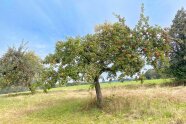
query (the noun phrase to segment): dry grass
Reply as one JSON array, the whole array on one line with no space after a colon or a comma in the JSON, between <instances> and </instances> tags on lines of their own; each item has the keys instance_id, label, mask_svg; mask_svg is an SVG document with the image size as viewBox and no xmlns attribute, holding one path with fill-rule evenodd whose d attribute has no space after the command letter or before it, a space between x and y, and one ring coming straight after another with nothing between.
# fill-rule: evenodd
<instances>
[{"instance_id":1,"label":"dry grass","mask_svg":"<svg viewBox=\"0 0 186 124\"><path fill-rule=\"evenodd\" d=\"M141 87L141 88L133 90L129 89L119 88L113 88L109 90L103 90L104 94L105 94L103 110L102 111L108 114L113 115L118 115L122 118L125 118L125 122L130 121L128 122L133 122L135 120L139 120L148 121L152 123L159 119L165 121L165 123L177 123L179 124L186 123L186 87L178 87L160 88L162 87L151 88ZM89 110L93 107L95 106L95 99L94 101L88 105L86 109Z\"/></svg>"},{"instance_id":2,"label":"dry grass","mask_svg":"<svg viewBox=\"0 0 186 124\"><path fill-rule=\"evenodd\" d=\"M4 124L9 123L18 123L16 124L25 123L88 123L92 124L95 123L99 123L103 124L112 123L152 123L162 123L179 124L186 123L186 87L154 87L153 88L141 87L137 89L130 89L122 87L113 88L107 89L103 89L104 99L104 105L102 110L97 109L94 103L95 99L95 95L94 91L65 91L51 92L48 94L39 93L34 95L30 95L4 96L0 96L0 123Z\"/></svg>"}]
</instances>

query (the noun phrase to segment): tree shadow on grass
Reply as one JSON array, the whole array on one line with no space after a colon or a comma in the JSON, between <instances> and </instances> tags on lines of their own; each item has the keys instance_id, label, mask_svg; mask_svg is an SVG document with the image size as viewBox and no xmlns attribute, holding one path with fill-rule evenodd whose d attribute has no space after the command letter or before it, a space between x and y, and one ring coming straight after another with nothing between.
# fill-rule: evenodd
<instances>
[{"instance_id":1,"label":"tree shadow on grass","mask_svg":"<svg viewBox=\"0 0 186 124\"><path fill-rule=\"evenodd\" d=\"M14 93L2 94L3 97L11 97L24 96L37 94L35 92L34 94L30 92L18 92ZM38 91L37 93L39 93Z\"/></svg>"}]
</instances>

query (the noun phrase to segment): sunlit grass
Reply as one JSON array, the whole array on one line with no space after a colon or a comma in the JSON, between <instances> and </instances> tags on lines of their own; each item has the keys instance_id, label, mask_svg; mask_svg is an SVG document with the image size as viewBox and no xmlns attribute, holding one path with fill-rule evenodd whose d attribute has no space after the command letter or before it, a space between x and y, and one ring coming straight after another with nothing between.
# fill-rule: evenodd
<instances>
[{"instance_id":1,"label":"sunlit grass","mask_svg":"<svg viewBox=\"0 0 186 124\"><path fill-rule=\"evenodd\" d=\"M139 81L126 81L124 82L114 82L104 83L100 83L102 88L104 88L117 87L131 85L129 86L133 85L133 86L137 85L141 85L141 82ZM72 86L60 87L51 89L51 91L66 90L86 90L90 89L91 84L90 86L90 84L86 84L82 85L78 85ZM171 82L171 79L156 79L154 80L144 80L143 86L144 85L154 85L152 84L156 85L163 84L161 83Z\"/></svg>"},{"instance_id":2,"label":"sunlit grass","mask_svg":"<svg viewBox=\"0 0 186 124\"><path fill-rule=\"evenodd\" d=\"M125 87L133 82L115 83L106 83L102 84L102 90L104 98L104 105L102 109L96 108L95 101L95 94L94 90L88 90L89 85L84 85L67 87L57 88L53 89L47 94L40 92L33 95L26 93L25 94L21 93L16 95L0 95L0 123L4 123L23 124L27 123L34 124L46 123L49 124L53 123L74 124L115 124L132 123L137 124L152 123L156 124L159 123L163 124L172 123L186 123L186 87L182 86L176 87L158 87L160 86L151 87L141 86L139 82L134 81L132 85L139 85L138 88L131 88ZM145 81L144 84L162 84L159 82L164 80L153 81Z\"/></svg>"}]
</instances>

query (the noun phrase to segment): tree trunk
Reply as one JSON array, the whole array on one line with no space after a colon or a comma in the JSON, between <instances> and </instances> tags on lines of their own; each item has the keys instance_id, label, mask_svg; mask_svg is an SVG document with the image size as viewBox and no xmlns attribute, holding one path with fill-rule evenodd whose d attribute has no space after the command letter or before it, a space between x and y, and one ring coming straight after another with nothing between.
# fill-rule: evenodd
<instances>
[{"instance_id":1,"label":"tree trunk","mask_svg":"<svg viewBox=\"0 0 186 124\"><path fill-rule=\"evenodd\" d=\"M35 87L34 89L30 83L28 83L28 87L32 94L36 93L35 92Z\"/></svg>"},{"instance_id":2,"label":"tree trunk","mask_svg":"<svg viewBox=\"0 0 186 124\"><path fill-rule=\"evenodd\" d=\"M97 76L94 80L96 93L97 102L97 106L100 108L102 108L102 94L100 86L99 79Z\"/></svg>"}]
</instances>

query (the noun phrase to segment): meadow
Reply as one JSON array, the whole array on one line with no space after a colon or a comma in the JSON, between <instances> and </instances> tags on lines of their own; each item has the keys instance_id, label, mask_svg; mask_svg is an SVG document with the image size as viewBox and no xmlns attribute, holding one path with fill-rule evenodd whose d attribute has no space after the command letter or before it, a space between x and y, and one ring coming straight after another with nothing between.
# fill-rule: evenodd
<instances>
[{"instance_id":1,"label":"meadow","mask_svg":"<svg viewBox=\"0 0 186 124\"><path fill-rule=\"evenodd\" d=\"M95 90L90 88L90 85L83 85L73 86L54 88L50 90L47 94L40 91L33 95L28 92L15 93L11 94L0 95L0 123L5 124L26 124L24 123L33 124L48 124L54 124L58 123L69 124L132 124L142 124L146 123L159 124L168 124L166 123L175 124L182 124L186 123L186 86L179 86L175 87L169 86L162 85L171 82L171 79L161 79L157 80L146 80L142 86L139 82L134 81L126 82L102 83L101 85L104 98L104 105L102 109L98 109L95 104Z\"/></svg>"}]
</instances>

